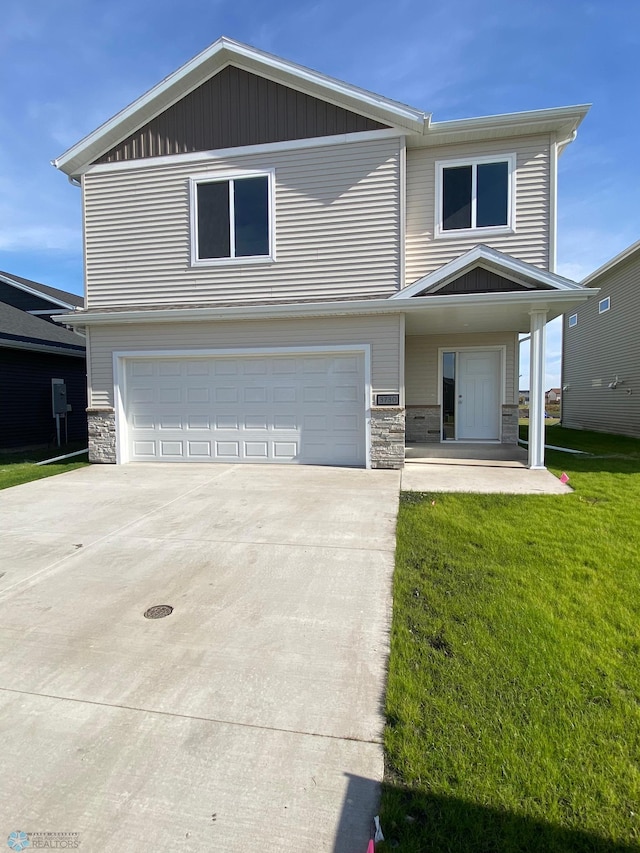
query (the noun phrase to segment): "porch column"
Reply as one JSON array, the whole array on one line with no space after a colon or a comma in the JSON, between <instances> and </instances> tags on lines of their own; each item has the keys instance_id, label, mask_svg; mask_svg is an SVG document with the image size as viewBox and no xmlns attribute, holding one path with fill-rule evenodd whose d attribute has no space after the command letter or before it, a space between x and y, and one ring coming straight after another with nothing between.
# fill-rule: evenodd
<instances>
[{"instance_id":1,"label":"porch column","mask_svg":"<svg viewBox=\"0 0 640 853\"><path fill-rule=\"evenodd\" d=\"M545 375L545 339L546 333L547 311L534 310L530 314L530 396L528 450L528 467L534 469L544 469L545 418L545 391L544 387Z\"/></svg>"}]
</instances>

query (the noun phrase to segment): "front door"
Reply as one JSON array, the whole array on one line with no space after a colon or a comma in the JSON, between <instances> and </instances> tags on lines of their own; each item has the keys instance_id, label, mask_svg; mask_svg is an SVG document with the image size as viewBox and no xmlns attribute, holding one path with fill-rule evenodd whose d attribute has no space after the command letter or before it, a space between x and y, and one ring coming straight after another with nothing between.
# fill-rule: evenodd
<instances>
[{"instance_id":1,"label":"front door","mask_svg":"<svg viewBox=\"0 0 640 853\"><path fill-rule=\"evenodd\" d=\"M501 352L496 350L477 350L458 352L457 401L457 440L492 441L500 439L500 396Z\"/></svg>"}]
</instances>

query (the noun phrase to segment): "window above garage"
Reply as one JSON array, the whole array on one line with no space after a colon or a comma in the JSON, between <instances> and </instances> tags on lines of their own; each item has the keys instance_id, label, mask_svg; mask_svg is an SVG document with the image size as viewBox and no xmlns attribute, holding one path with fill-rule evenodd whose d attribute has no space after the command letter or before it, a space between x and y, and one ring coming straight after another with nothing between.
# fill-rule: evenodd
<instances>
[{"instance_id":1,"label":"window above garage","mask_svg":"<svg viewBox=\"0 0 640 853\"><path fill-rule=\"evenodd\" d=\"M473 232L475 236L512 232L515 227L514 198L514 186L516 159L514 154L486 157L469 160L458 160L440 161L436 163L437 202L436 207L436 237L455 236L465 232Z\"/></svg>"},{"instance_id":2,"label":"window above garage","mask_svg":"<svg viewBox=\"0 0 640 853\"><path fill-rule=\"evenodd\" d=\"M273 216L273 192L274 176L272 171L268 172L207 176L190 179L191 229L191 265L212 265L274 261Z\"/></svg>"}]
</instances>

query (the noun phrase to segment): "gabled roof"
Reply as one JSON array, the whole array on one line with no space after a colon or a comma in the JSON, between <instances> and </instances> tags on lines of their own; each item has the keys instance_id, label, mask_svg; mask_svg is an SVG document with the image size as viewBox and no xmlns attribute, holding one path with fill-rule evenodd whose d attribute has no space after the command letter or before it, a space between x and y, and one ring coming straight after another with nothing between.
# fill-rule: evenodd
<instances>
[{"instance_id":1,"label":"gabled roof","mask_svg":"<svg viewBox=\"0 0 640 853\"><path fill-rule=\"evenodd\" d=\"M222 37L53 161L55 166L70 176L75 175L141 126L164 111L227 66L231 64L391 126L421 133L430 118L422 111L330 77L225 37Z\"/></svg>"},{"instance_id":2,"label":"gabled roof","mask_svg":"<svg viewBox=\"0 0 640 853\"><path fill-rule=\"evenodd\" d=\"M475 247L390 297L391 300L399 300L434 293L472 269L479 266L532 290L541 288L560 291L583 290L582 285L519 260L482 244Z\"/></svg>"},{"instance_id":3,"label":"gabled roof","mask_svg":"<svg viewBox=\"0 0 640 853\"><path fill-rule=\"evenodd\" d=\"M0 346L9 347L16 346L20 348L56 350L61 352L71 350L84 354L85 346L85 340L79 335L61 326L56 325L5 303L0 303Z\"/></svg>"},{"instance_id":4,"label":"gabled roof","mask_svg":"<svg viewBox=\"0 0 640 853\"><path fill-rule=\"evenodd\" d=\"M616 266L631 258L635 253L640 252L640 239L625 249L610 260L598 268L582 280L582 285L586 286L606 273Z\"/></svg>"},{"instance_id":5,"label":"gabled roof","mask_svg":"<svg viewBox=\"0 0 640 853\"><path fill-rule=\"evenodd\" d=\"M71 309L78 307L83 307L84 303L83 297L30 280L19 276L2 271L0 271L0 280L6 284L29 293L39 296L51 301L53 307Z\"/></svg>"}]
</instances>

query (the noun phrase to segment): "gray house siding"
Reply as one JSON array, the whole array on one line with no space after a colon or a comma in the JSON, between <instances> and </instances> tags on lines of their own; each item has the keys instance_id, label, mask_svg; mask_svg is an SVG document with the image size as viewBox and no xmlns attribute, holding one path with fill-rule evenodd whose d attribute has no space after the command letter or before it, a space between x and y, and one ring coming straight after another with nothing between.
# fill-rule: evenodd
<instances>
[{"instance_id":1,"label":"gray house siding","mask_svg":"<svg viewBox=\"0 0 640 853\"><path fill-rule=\"evenodd\" d=\"M562 423L568 428L584 429L640 437L640 250L589 282L589 286L601 288L600 295L584 304L576 312L578 324L569 329L569 317L565 315L563 323L563 376ZM611 301L609 311L599 314L599 303L608 296ZM618 377L617 388L609 387Z\"/></svg>"},{"instance_id":2,"label":"gray house siding","mask_svg":"<svg viewBox=\"0 0 640 853\"><path fill-rule=\"evenodd\" d=\"M387 126L373 120L234 66L228 66L114 147L95 162L103 163L219 149L381 129Z\"/></svg>"}]
</instances>

